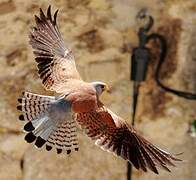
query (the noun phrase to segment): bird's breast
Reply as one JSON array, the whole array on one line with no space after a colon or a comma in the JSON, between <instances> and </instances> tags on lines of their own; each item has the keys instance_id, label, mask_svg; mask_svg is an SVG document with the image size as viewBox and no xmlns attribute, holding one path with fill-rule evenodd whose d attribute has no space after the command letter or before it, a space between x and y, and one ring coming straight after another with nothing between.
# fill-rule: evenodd
<instances>
[{"instance_id":1,"label":"bird's breast","mask_svg":"<svg viewBox=\"0 0 196 180\"><path fill-rule=\"evenodd\" d=\"M73 112L77 113L86 112L92 111L92 110L97 108L97 98L95 93L82 91L79 91L71 93L65 98L69 100L70 100L72 104L72 108Z\"/></svg>"}]
</instances>

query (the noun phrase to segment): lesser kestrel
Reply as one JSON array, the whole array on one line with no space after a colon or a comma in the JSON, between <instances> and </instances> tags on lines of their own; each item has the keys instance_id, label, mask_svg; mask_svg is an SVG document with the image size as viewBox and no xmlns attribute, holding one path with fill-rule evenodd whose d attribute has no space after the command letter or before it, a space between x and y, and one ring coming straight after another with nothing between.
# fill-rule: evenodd
<instances>
[{"instance_id":1,"label":"lesser kestrel","mask_svg":"<svg viewBox=\"0 0 196 180\"><path fill-rule=\"evenodd\" d=\"M110 110L99 100L100 95L107 89L107 85L102 82L86 82L82 80L75 66L75 60L71 50L65 46L62 36L59 31L56 21L58 9L52 18L50 5L49 6L46 16L40 8L40 16L35 16L36 25L30 30L30 44L34 50L35 60L37 64L39 76L42 80L44 87L48 90L54 91L62 95L58 97L52 96L45 96L26 92L22 93L22 97L18 99L19 104L16 108L22 112L18 119L27 121L23 129L27 132L25 139L28 143L36 142L34 146L41 147L45 144L46 150L51 150L53 146L57 149L57 153L61 153L65 149L69 155L72 149L78 151L79 147L77 137L77 130L76 126L78 123L85 132L91 139L95 140L95 144L99 146L103 149L113 153L119 156L133 164L135 168L140 169L146 172L149 169L158 174L157 166L169 171L168 165L174 166L173 161L178 161L179 159L155 146L148 141L143 137L131 126L125 121Z\"/></svg>"}]
</instances>

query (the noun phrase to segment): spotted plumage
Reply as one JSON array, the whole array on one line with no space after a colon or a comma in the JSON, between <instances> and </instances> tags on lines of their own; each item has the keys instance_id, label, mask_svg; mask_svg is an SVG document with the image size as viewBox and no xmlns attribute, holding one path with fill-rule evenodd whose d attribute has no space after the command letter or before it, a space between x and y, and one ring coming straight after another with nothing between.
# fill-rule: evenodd
<instances>
[{"instance_id":1,"label":"spotted plumage","mask_svg":"<svg viewBox=\"0 0 196 180\"><path fill-rule=\"evenodd\" d=\"M104 150L111 152L133 164L135 168L140 169L146 172L149 169L158 174L157 166L169 171L168 166L175 166L173 161L179 161L179 159L155 146L140 135L133 127L128 124L121 118L108 109L99 99L102 93L107 90L107 84L98 81L89 83L82 80L75 66L75 60L72 52L65 44L57 26L57 10L52 18L51 10L50 5L45 15L40 8L40 15L35 17L36 25L31 29L29 37L29 42L33 49L38 70L39 75L44 87L48 90L54 91L61 94L60 96L45 96L24 91L18 100L18 104L17 108L21 113L18 119L25 122L24 129L26 132L25 140L29 143L33 143L39 148L45 146L46 151L51 151L54 147L58 154L64 151L69 154L73 151L79 151L77 135L77 128L76 124L77 122L87 135L100 147Z\"/></svg>"}]
</instances>

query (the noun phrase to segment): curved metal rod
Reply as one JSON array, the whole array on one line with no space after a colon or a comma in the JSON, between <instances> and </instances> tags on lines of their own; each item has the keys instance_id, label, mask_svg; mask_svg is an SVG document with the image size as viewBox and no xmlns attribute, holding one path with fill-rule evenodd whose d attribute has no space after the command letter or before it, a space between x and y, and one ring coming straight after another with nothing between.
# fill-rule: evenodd
<instances>
[{"instance_id":1,"label":"curved metal rod","mask_svg":"<svg viewBox=\"0 0 196 180\"><path fill-rule=\"evenodd\" d=\"M196 94L188 92L181 91L173 89L169 87L168 87L161 82L160 77L160 73L159 73L165 59L167 54L167 43L164 37L161 35L154 33L148 36L147 42L148 42L153 39L158 39L160 43L161 48L159 49L161 49L160 58L156 68L154 76L155 80L160 87L166 91L174 94L181 97L188 99L196 100Z\"/></svg>"}]
</instances>

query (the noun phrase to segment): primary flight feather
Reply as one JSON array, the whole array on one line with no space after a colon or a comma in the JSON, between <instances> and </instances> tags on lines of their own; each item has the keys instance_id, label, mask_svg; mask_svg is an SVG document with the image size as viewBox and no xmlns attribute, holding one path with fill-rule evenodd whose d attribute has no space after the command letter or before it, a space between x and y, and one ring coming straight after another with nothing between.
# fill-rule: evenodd
<instances>
[{"instance_id":1,"label":"primary flight feather","mask_svg":"<svg viewBox=\"0 0 196 180\"><path fill-rule=\"evenodd\" d=\"M110 110L99 100L99 96L107 89L107 85L102 82L95 82L87 83L82 80L75 66L75 60L71 50L66 47L57 25L57 10L52 17L50 5L45 15L41 8L39 17L35 15L35 19L36 25L31 29L29 37L31 45L34 51L35 59L37 63L38 73L42 81L44 87L48 90L54 91L61 94L59 97L38 95L28 92L23 92L21 97L18 100L19 104L16 108L22 112L18 119L27 121L23 129L27 132L25 139L28 143L35 142L36 147L41 147L45 144L46 150L50 151L54 146L59 154L65 149L69 155L73 149L77 151L79 148L77 136L77 123L84 129L87 135L93 140L95 140L95 144L99 146L103 149L112 152L133 164L135 168L140 169L146 172L149 169L158 174L157 166L170 172L168 166L175 166L173 161L180 161L169 153L162 150L152 144L139 134L132 126L128 125L125 121Z\"/></svg>"}]
</instances>

